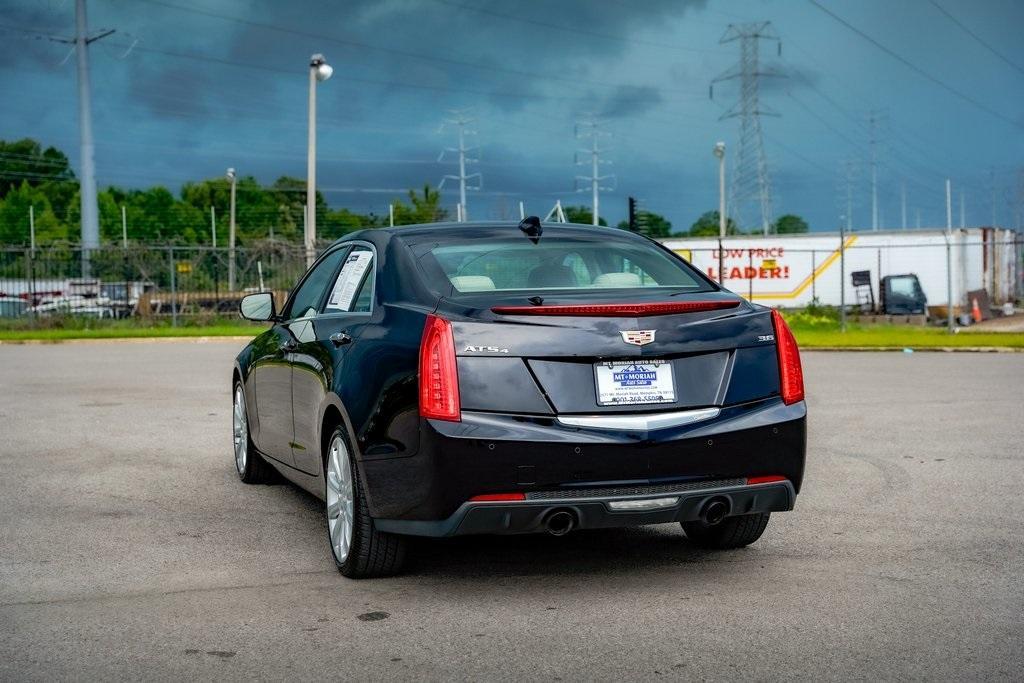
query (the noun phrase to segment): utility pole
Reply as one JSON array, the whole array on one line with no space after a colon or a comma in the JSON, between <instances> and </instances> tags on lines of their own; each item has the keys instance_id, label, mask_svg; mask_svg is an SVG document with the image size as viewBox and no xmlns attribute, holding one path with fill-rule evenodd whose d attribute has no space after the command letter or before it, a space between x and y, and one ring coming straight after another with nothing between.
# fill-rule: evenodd
<instances>
[{"instance_id":1,"label":"utility pole","mask_svg":"<svg viewBox=\"0 0 1024 683\"><path fill-rule=\"evenodd\" d=\"M902 230L907 230L907 213L906 190L906 181L902 179L901 184L901 226Z\"/></svg>"},{"instance_id":2,"label":"utility pole","mask_svg":"<svg viewBox=\"0 0 1024 683\"><path fill-rule=\"evenodd\" d=\"M122 241L123 249L127 249L127 231L126 210L126 206L122 203L121 210L122 234Z\"/></svg>"},{"instance_id":3,"label":"utility pole","mask_svg":"<svg viewBox=\"0 0 1024 683\"><path fill-rule=\"evenodd\" d=\"M228 272L228 290L234 292L235 286L236 254L235 255L236 237L236 192L237 178L235 168L227 168L226 176L230 183L229 227L229 249Z\"/></svg>"},{"instance_id":4,"label":"utility pole","mask_svg":"<svg viewBox=\"0 0 1024 683\"><path fill-rule=\"evenodd\" d=\"M997 193L996 186L995 172L993 168L990 172L991 203L991 210L990 227L995 228L997 219L996 198Z\"/></svg>"},{"instance_id":5,"label":"utility pole","mask_svg":"<svg viewBox=\"0 0 1024 683\"><path fill-rule=\"evenodd\" d=\"M442 131L445 126L456 126L458 130L458 146L454 148L444 148L438 158L438 162L443 162L446 152L458 152L459 175L445 175L439 184L438 189L442 189L446 180L457 180L459 184L459 204L460 208L457 212L458 222L464 222L468 219L467 190L479 190L482 186L482 177L480 173L466 174L466 164L478 163L480 159L467 156L468 153L474 151L477 147L466 147L466 136L477 134L475 130L466 128L476 120L468 115L469 111L450 111L451 118L445 120L441 127ZM467 181L477 179L477 185L473 186L467 185Z\"/></svg>"},{"instance_id":6,"label":"utility pole","mask_svg":"<svg viewBox=\"0 0 1024 683\"><path fill-rule=\"evenodd\" d=\"M947 328L949 333L953 332L954 327L953 320L954 322L952 287L952 264L951 253L952 219L951 181L947 178L946 183L946 255L947 277Z\"/></svg>"},{"instance_id":7,"label":"utility pole","mask_svg":"<svg viewBox=\"0 0 1024 683\"><path fill-rule=\"evenodd\" d=\"M34 209L34 205L30 204L29 209L29 216L30 238L30 250L34 253L36 246L35 232Z\"/></svg>"},{"instance_id":8,"label":"utility pole","mask_svg":"<svg viewBox=\"0 0 1024 683\"><path fill-rule=\"evenodd\" d=\"M740 136L733 174L730 215L738 227L745 227L744 204L759 203L763 233L767 235L772 221L772 204L770 182L764 148L761 116L779 116L762 104L759 98L760 78L779 77L783 75L761 65L759 59L759 40L775 41L781 55L781 41L769 21L752 23L730 24L719 41L720 45L738 40L740 47L740 62L713 80L709 89L712 99L714 83L737 79L740 81L740 100L719 119L740 118Z\"/></svg>"},{"instance_id":9,"label":"utility pole","mask_svg":"<svg viewBox=\"0 0 1024 683\"><path fill-rule=\"evenodd\" d=\"M853 200L854 187L853 186L854 179L853 178L854 169L852 161L848 160L846 164L846 232L852 232L853 222L852 223Z\"/></svg>"},{"instance_id":10,"label":"utility pole","mask_svg":"<svg viewBox=\"0 0 1024 683\"><path fill-rule=\"evenodd\" d=\"M600 190L612 191L615 186L602 186L602 181L615 179L614 175L600 175L600 165L612 163L599 157L608 150L601 147L599 143L600 138L610 136L609 132L600 130L601 124L594 117L577 123L575 129L575 138L580 139L590 139L590 149L578 150L575 157L575 165L590 165L590 176L576 176L576 192L585 191L587 187L581 187L579 183L589 184L592 196L592 225L599 225L599 210Z\"/></svg>"},{"instance_id":11,"label":"utility pole","mask_svg":"<svg viewBox=\"0 0 1024 683\"><path fill-rule=\"evenodd\" d=\"M965 214L965 191L961 187L959 195L960 223L960 228L963 229L966 227Z\"/></svg>"},{"instance_id":12,"label":"utility pole","mask_svg":"<svg viewBox=\"0 0 1024 683\"><path fill-rule=\"evenodd\" d=\"M877 146L876 126L879 120L876 111L872 110L869 114L869 126L870 136L869 140L871 173L871 192L872 214L872 231L877 231L879 228L878 205L877 182Z\"/></svg>"},{"instance_id":13,"label":"utility pole","mask_svg":"<svg viewBox=\"0 0 1024 683\"><path fill-rule=\"evenodd\" d=\"M88 278L91 274L90 251L99 248L99 233L97 191L95 176L94 148L91 112L91 94L87 48L90 44L114 33L114 30L102 30L93 36L89 36L85 0L76 0L76 33L73 39L49 36L50 41L74 45L77 59L77 68L81 170L80 189L81 240L82 252L82 276Z\"/></svg>"}]
</instances>

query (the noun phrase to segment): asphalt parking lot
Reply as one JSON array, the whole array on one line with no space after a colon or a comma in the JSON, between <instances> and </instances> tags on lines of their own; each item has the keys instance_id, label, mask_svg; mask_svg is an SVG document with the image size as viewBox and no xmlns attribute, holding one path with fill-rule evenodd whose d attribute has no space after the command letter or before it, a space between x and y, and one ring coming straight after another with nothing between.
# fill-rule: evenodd
<instances>
[{"instance_id":1,"label":"asphalt parking lot","mask_svg":"<svg viewBox=\"0 0 1024 683\"><path fill-rule=\"evenodd\" d=\"M600 680L666 677L693 679L1016 679L1024 663L1024 507L1016 503L1024 487L1024 354L805 353L810 417L808 473L795 512L774 516L763 538L748 549L715 554L690 547L678 526L525 537L483 537L419 543L410 572L395 579L353 582L338 575L329 556L319 502L291 485L245 487L234 474L230 443L230 361L240 342L209 343L109 343L0 347L0 680L109 679L475 679Z\"/></svg>"}]
</instances>

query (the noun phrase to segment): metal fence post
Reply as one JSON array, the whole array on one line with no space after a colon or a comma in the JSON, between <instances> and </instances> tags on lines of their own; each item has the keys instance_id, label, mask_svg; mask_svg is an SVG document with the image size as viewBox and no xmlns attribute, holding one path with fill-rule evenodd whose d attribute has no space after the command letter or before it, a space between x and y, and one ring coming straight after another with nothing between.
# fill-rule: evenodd
<instances>
[{"instance_id":1,"label":"metal fence post","mask_svg":"<svg viewBox=\"0 0 1024 683\"><path fill-rule=\"evenodd\" d=\"M877 269L878 297L878 301L881 301L882 289L881 281L882 277L882 249L878 247L877 254Z\"/></svg>"},{"instance_id":2,"label":"metal fence post","mask_svg":"<svg viewBox=\"0 0 1024 683\"><path fill-rule=\"evenodd\" d=\"M25 258L26 276L28 281L29 297L29 305L33 308L36 304L35 297L34 274L34 248L26 249ZM37 313L33 312L33 317L37 317Z\"/></svg>"},{"instance_id":3,"label":"metal fence post","mask_svg":"<svg viewBox=\"0 0 1024 683\"><path fill-rule=\"evenodd\" d=\"M724 282L723 265L723 256L722 249L723 249L721 237L719 237L717 242L718 244L718 281L721 286Z\"/></svg>"},{"instance_id":4,"label":"metal fence post","mask_svg":"<svg viewBox=\"0 0 1024 683\"><path fill-rule=\"evenodd\" d=\"M812 264L811 275L812 297L812 301L817 305L816 284L816 252L812 248L811 253L811 266Z\"/></svg>"},{"instance_id":5,"label":"metal fence post","mask_svg":"<svg viewBox=\"0 0 1024 683\"><path fill-rule=\"evenodd\" d=\"M177 327L178 323L176 292L176 267L174 261L174 248L169 246L168 253L168 257L170 269L171 306L172 318L172 327Z\"/></svg>"},{"instance_id":6,"label":"metal fence post","mask_svg":"<svg viewBox=\"0 0 1024 683\"><path fill-rule=\"evenodd\" d=\"M753 297L753 283L754 279L753 275L752 258L752 254L753 250L751 248L748 252L748 268L747 275L749 276L748 281L748 301L752 301Z\"/></svg>"},{"instance_id":7,"label":"metal fence post","mask_svg":"<svg viewBox=\"0 0 1024 683\"><path fill-rule=\"evenodd\" d=\"M954 330L953 294L952 293L952 266L950 234L948 230L945 234L946 251L947 299L947 331L952 334Z\"/></svg>"},{"instance_id":8,"label":"metal fence post","mask_svg":"<svg viewBox=\"0 0 1024 683\"><path fill-rule=\"evenodd\" d=\"M846 329L845 283L845 229L841 224L840 229L840 320L840 325L841 331L845 333Z\"/></svg>"}]
</instances>

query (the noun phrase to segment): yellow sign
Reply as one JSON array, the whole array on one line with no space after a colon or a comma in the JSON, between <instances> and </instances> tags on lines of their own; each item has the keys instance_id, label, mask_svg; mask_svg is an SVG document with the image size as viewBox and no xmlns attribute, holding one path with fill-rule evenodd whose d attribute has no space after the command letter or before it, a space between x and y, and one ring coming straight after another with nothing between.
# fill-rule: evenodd
<instances>
[{"instance_id":1,"label":"yellow sign","mask_svg":"<svg viewBox=\"0 0 1024 683\"><path fill-rule=\"evenodd\" d=\"M764 259L761 268L766 269L773 269L777 267L776 260L774 259Z\"/></svg>"},{"instance_id":2,"label":"yellow sign","mask_svg":"<svg viewBox=\"0 0 1024 683\"><path fill-rule=\"evenodd\" d=\"M692 251L688 249L675 249L674 252L688 262L692 262Z\"/></svg>"},{"instance_id":3,"label":"yellow sign","mask_svg":"<svg viewBox=\"0 0 1024 683\"><path fill-rule=\"evenodd\" d=\"M177 272L181 274L188 274L192 272L192 264L189 262L176 262L176 268Z\"/></svg>"}]
</instances>

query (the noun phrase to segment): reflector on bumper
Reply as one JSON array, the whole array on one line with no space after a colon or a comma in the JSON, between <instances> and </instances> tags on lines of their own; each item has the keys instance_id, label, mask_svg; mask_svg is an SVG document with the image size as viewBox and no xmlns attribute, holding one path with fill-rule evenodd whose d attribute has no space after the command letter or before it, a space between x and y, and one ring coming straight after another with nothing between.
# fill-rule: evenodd
<instances>
[{"instance_id":1,"label":"reflector on bumper","mask_svg":"<svg viewBox=\"0 0 1024 683\"><path fill-rule=\"evenodd\" d=\"M660 509L674 506L678 504L679 497L666 497L662 498L611 501L607 504L611 510L622 511L634 511Z\"/></svg>"}]
</instances>

